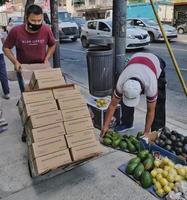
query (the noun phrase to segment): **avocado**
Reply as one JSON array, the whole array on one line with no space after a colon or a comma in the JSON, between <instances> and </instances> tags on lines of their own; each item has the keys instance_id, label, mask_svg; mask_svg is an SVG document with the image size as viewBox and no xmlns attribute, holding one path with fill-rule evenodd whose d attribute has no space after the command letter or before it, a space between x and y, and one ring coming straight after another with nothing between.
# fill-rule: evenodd
<instances>
[{"instance_id":1,"label":"avocado","mask_svg":"<svg viewBox=\"0 0 187 200\"><path fill-rule=\"evenodd\" d=\"M166 145L165 148L166 150L171 151L172 147L170 145Z\"/></svg>"},{"instance_id":2,"label":"avocado","mask_svg":"<svg viewBox=\"0 0 187 200\"><path fill-rule=\"evenodd\" d=\"M171 135L170 139L174 142L176 141L177 137L175 135Z\"/></svg>"},{"instance_id":3,"label":"avocado","mask_svg":"<svg viewBox=\"0 0 187 200\"><path fill-rule=\"evenodd\" d=\"M176 143L177 148L178 147L183 147L183 143L179 141Z\"/></svg>"},{"instance_id":4,"label":"avocado","mask_svg":"<svg viewBox=\"0 0 187 200\"><path fill-rule=\"evenodd\" d=\"M157 144L161 147L164 147L165 145L165 141L164 141L160 139L159 138L159 143Z\"/></svg>"},{"instance_id":5,"label":"avocado","mask_svg":"<svg viewBox=\"0 0 187 200\"><path fill-rule=\"evenodd\" d=\"M172 141L168 139L166 139L165 144L167 145L171 145L172 143Z\"/></svg>"}]
</instances>

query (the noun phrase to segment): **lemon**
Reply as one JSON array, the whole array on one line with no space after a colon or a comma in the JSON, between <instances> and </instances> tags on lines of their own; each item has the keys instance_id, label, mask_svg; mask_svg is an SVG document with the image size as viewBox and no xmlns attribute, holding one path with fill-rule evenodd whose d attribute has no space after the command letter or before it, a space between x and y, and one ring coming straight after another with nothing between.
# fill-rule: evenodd
<instances>
[{"instance_id":1,"label":"lemon","mask_svg":"<svg viewBox=\"0 0 187 200\"><path fill-rule=\"evenodd\" d=\"M155 185L156 190L158 190L162 189L162 187L160 183L160 182L157 181L154 185Z\"/></svg>"},{"instance_id":2,"label":"lemon","mask_svg":"<svg viewBox=\"0 0 187 200\"><path fill-rule=\"evenodd\" d=\"M169 165L167 164L171 161L167 158L169 157L164 157L162 160L162 161L164 165Z\"/></svg>"},{"instance_id":3,"label":"lemon","mask_svg":"<svg viewBox=\"0 0 187 200\"><path fill-rule=\"evenodd\" d=\"M163 171L163 169L159 168L157 168L157 173L160 173L160 175Z\"/></svg>"},{"instance_id":4,"label":"lemon","mask_svg":"<svg viewBox=\"0 0 187 200\"><path fill-rule=\"evenodd\" d=\"M169 170L168 174L172 174L177 175L177 173L176 169L172 168L170 169Z\"/></svg>"},{"instance_id":5,"label":"lemon","mask_svg":"<svg viewBox=\"0 0 187 200\"><path fill-rule=\"evenodd\" d=\"M157 174L156 179L156 180L160 182L160 178L161 180L163 178L161 174Z\"/></svg>"},{"instance_id":6,"label":"lemon","mask_svg":"<svg viewBox=\"0 0 187 200\"><path fill-rule=\"evenodd\" d=\"M152 181L154 184L158 181L154 178L153 177Z\"/></svg>"},{"instance_id":7,"label":"lemon","mask_svg":"<svg viewBox=\"0 0 187 200\"><path fill-rule=\"evenodd\" d=\"M161 178L159 181L162 186L164 186L168 184L168 182L165 178Z\"/></svg>"},{"instance_id":8,"label":"lemon","mask_svg":"<svg viewBox=\"0 0 187 200\"><path fill-rule=\"evenodd\" d=\"M178 167L177 172L179 175L184 177L186 173L185 169L182 167L180 168L179 169Z\"/></svg>"},{"instance_id":9,"label":"lemon","mask_svg":"<svg viewBox=\"0 0 187 200\"><path fill-rule=\"evenodd\" d=\"M169 167L174 168L175 164L170 160L169 159L168 165Z\"/></svg>"},{"instance_id":10,"label":"lemon","mask_svg":"<svg viewBox=\"0 0 187 200\"><path fill-rule=\"evenodd\" d=\"M160 190L156 190L156 194L160 197L163 197L165 194L164 190L162 189L158 189Z\"/></svg>"},{"instance_id":11,"label":"lemon","mask_svg":"<svg viewBox=\"0 0 187 200\"><path fill-rule=\"evenodd\" d=\"M162 174L163 177L167 177L168 175L168 171L163 171Z\"/></svg>"},{"instance_id":12,"label":"lemon","mask_svg":"<svg viewBox=\"0 0 187 200\"><path fill-rule=\"evenodd\" d=\"M169 171L170 167L168 166L164 166L164 170Z\"/></svg>"},{"instance_id":13,"label":"lemon","mask_svg":"<svg viewBox=\"0 0 187 200\"><path fill-rule=\"evenodd\" d=\"M157 167L159 167L161 163L161 160L156 159L154 162L154 166Z\"/></svg>"},{"instance_id":14,"label":"lemon","mask_svg":"<svg viewBox=\"0 0 187 200\"><path fill-rule=\"evenodd\" d=\"M179 175L176 175L175 178L174 178L176 182L179 182L183 180L185 178Z\"/></svg>"},{"instance_id":15,"label":"lemon","mask_svg":"<svg viewBox=\"0 0 187 200\"><path fill-rule=\"evenodd\" d=\"M172 190L171 189L168 185L165 185L164 188L163 188L166 193L168 193Z\"/></svg>"},{"instance_id":16,"label":"lemon","mask_svg":"<svg viewBox=\"0 0 187 200\"><path fill-rule=\"evenodd\" d=\"M171 189L171 191L174 187L174 183L169 183L168 185Z\"/></svg>"},{"instance_id":17,"label":"lemon","mask_svg":"<svg viewBox=\"0 0 187 200\"><path fill-rule=\"evenodd\" d=\"M157 175L157 172L154 168L151 172L151 175L154 179Z\"/></svg>"},{"instance_id":18,"label":"lemon","mask_svg":"<svg viewBox=\"0 0 187 200\"><path fill-rule=\"evenodd\" d=\"M169 174L166 178L169 182L173 183L175 180L175 176L173 174Z\"/></svg>"}]
</instances>

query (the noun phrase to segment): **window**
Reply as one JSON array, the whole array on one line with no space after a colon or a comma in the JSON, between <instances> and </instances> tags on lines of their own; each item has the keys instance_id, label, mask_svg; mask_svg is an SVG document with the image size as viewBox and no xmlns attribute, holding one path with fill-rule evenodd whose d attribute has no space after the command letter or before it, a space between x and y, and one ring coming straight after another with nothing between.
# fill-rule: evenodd
<instances>
[{"instance_id":1,"label":"window","mask_svg":"<svg viewBox=\"0 0 187 200\"><path fill-rule=\"evenodd\" d=\"M99 30L102 31L110 32L110 30L108 26L104 23L103 22L99 22Z\"/></svg>"},{"instance_id":2,"label":"window","mask_svg":"<svg viewBox=\"0 0 187 200\"><path fill-rule=\"evenodd\" d=\"M88 29L96 29L97 23L96 21L92 21L94 22L89 22L88 25Z\"/></svg>"}]
</instances>

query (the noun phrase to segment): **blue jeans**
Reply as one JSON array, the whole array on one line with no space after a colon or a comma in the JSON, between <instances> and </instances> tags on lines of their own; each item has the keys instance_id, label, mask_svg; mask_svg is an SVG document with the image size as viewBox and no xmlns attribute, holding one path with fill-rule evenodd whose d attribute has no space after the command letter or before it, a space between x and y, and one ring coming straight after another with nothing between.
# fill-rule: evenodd
<instances>
[{"instance_id":1,"label":"blue jeans","mask_svg":"<svg viewBox=\"0 0 187 200\"><path fill-rule=\"evenodd\" d=\"M6 96L7 93L8 95L10 91L9 90L8 78L7 73L6 66L4 58L4 55L2 54L0 54L0 79L3 91L3 92Z\"/></svg>"},{"instance_id":2,"label":"blue jeans","mask_svg":"<svg viewBox=\"0 0 187 200\"><path fill-rule=\"evenodd\" d=\"M18 82L21 93L24 92L25 88L25 84L21 73L20 72L16 72Z\"/></svg>"}]
</instances>

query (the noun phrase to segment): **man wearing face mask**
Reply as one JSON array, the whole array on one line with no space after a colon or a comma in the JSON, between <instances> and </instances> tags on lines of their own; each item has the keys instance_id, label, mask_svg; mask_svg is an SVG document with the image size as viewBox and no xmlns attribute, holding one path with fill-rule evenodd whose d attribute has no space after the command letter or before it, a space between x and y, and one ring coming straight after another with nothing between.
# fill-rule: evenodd
<instances>
[{"instance_id":1,"label":"man wearing face mask","mask_svg":"<svg viewBox=\"0 0 187 200\"><path fill-rule=\"evenodd\" d=\"M43 12L41 7L37 5L32 5L27 8L26 14L26 23L13 27L9 33L3 46L4 53L15 66L15 70L17 74L18 81L21 92L25 91L24 90L24 82L20 72L21 72L21 64L45 63L47 63L52 56L55 50L56 44L53 34L48 25L42 24L43 20ZM16 48L16 57L13 53L11 49L14 47Z\"/></svg>"},{"instance_id":2,"label":"man wearing face mask","mask_svg":"<svg viewBox=\"0 0 187 200\"><path fill-rule=\"evenodd\" d=\"M43 12L41 7L37 5L32 5L27 8L26 14L26 23L13 27L9 33L4 43L3 48L5 54L14 65L17 76L18 81L21 92L24 92L25 87L24 86L24 82L21 73L21 64L45 63L47 63L52 56L55 50L56 44L53 34L48 25L42 24L43 20ZM26 140L26 135L23 129L22 140L24 143ZM13 53L11 49L14 47L16 48L16 57Z\"/></svg>"}]
</instances>

